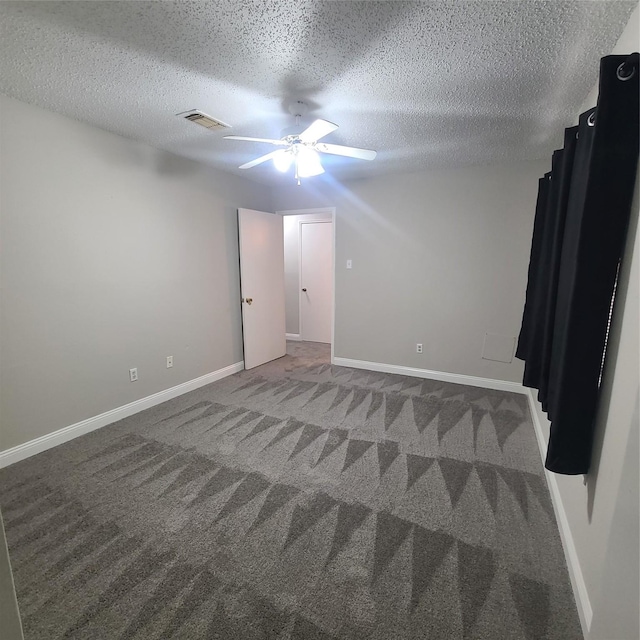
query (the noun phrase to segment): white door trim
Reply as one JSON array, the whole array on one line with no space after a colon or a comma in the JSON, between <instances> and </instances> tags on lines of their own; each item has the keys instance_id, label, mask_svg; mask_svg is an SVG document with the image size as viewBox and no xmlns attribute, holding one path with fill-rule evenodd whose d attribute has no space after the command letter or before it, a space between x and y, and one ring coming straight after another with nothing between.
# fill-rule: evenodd
<instances>
[{"instance_id":1,"label":"white door trim","mask_svg":"<svg viewBox=\"0 0 640 640\"><path fill-rule=\"evenodd\" d=\"M318 217L322 215L331 214L332 230L333 235L332 242L332 259L333 279L331 333L331 361L333 364L334 358L335 324L336 304L336 295L335 291L336 281L336 207L322 207L320 208L285 210L280 210L275 212L280 215L305 215L305 221L298 221L298 240L299 244L298 267L298 294L299 322L298 335L302 336L301 318L301 298L300 294L301 284L301 224L315 222L328 222L328 220Z\"/></svg>"}]
</instances>

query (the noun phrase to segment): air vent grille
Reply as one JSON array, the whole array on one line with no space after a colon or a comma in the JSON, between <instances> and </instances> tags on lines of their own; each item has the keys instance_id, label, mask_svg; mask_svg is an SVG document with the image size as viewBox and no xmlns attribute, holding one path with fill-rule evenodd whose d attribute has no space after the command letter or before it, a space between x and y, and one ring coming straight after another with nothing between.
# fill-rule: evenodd
<instances>
[{"instance_id":1,"label":"air vent grille","mask_svg":"<svg viewBox=\"0 0 640 640\"><path fill-rule=\"evenodd\" d=\"M217 130L230 128L230 125L227 124L215 119L200 111L190 111L179 115L192 122L212 131Z\"/></svg>"}]
</instances>

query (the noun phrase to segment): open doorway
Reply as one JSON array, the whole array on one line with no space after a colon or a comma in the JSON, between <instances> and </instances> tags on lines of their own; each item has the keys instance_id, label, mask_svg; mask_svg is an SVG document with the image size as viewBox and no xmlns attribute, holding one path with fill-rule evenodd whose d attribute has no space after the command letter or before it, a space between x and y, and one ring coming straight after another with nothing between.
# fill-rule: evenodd
<instances>
[{"instance_id":1,"label":"open doorway","mask_svg":"<svg viewBox=\"0 0 640 640\"><path fill-rule=\"evenodd\" d=\"M334 289L335 208L330 208L279 211L283 218L285 283L285 300L286 334L287 340L331 345L331 357L333 355L334 303L335 298Z\"/></svg>"},{"instance_id":2,"label":"open doorway","mask_svg":"<svg viewBox=\"0 0 640 640\"><path fill-rule=\"evenodd\" d=\"M238 208L238 222L243 349L245 369L251 369L280 358L292 351L333 362L335 254L335 210L331 208L309 210L281 211L274 213Z\"/></svg>"}]
</instances>

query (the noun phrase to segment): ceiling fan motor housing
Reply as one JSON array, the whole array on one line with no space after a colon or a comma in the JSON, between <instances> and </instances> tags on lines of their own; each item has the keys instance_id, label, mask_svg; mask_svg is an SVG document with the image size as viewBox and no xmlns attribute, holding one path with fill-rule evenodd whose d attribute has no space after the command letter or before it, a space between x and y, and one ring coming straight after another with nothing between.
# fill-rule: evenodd
<instances>
[{"instance_id":1,"label":"ceiling fan motor housing","mask_svg":"<svg viewBox=\"0 0 640 640\"><path fill-rule=\"evenodd\" d=\"M307 103L297 100L299 101L294 101L289 104L288 110L291 115L295 117L295 125L282 130L280 135L281 139L290 136L297 136L311 124L311 121L307 121L305 117L309 110Z\"/></svg>"},{"instance_id":2,"label":"ceiling fan motor housing","mask_svg":"<svg viewBox=\"0 0 640 640\"><path fill-rule=\"evenodd\" d=\"M281 130L280 135L280 139L284 138L288 136L297 136L309 126L300 122L293 126Z\"/></svg>"}]
</instances>

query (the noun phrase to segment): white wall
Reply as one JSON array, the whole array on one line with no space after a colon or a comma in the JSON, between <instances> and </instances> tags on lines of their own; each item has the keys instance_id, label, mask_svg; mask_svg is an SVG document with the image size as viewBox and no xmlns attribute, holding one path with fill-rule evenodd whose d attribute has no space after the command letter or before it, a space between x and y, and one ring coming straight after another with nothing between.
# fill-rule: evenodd
<instances>
[{"instance_id":1,"label":"white wall","mask_svg":"<svg viewBox=\"0 0 640 640\"><path fill-rule=\"evenodd\" d=\"M638 447L640 382L639 364L640 344L639 334L640 286L640 235L638 221L640 206L637 180L630 227L618 285L603 381L603 389L596 429L594 459L586 483L583 476L555 476L562 508L566 513L571 541L574 546L586 596L584 603L579 603L586 612L587 640L635 640L640 637L639 614L640 590L639 517L639 451ZM639 16L637 7L613 53L630 53L640 48ZM543 428L544 440L548 441L549 423L537 402L538 417ZM595 105L598 92L594 89L583 105L581 112ZM593 612L590 626L588 610Z\"/></svg>"},{"instance_id":2,"label":"white wall","mask_svg":"<svg viewBox=\"0 0 640 640\"><path fill-rule=\"evenodd\" d=\"M0 451L9 448L242 360L236 207L271 209L270 191L265 187L206 167L30 105L0 96L0 230L2 239L0 356L2 377ZM128 370L137 366L140 381L129 383ZM174 355L174 369L166 369L167 355Z\"/></svg>"},{"instance_id":3,"label":"white wall","mask_svg":"<svg viewBox=\"0 0 640 640\"><path fill-rule=\"evenodd\" d=\"M548 167L547 161L474 167L378 177L339 184L329 179L322 182L307 181L306 186L283 187L273 190L276 210L336 205L336 297L335 356L517 382L522 380L523 364L515 359L509 364L482 359L481 354L486 331L512 337L518 336L525 293L529 253L538 179ZM415 343L424 343L424 354L416 354ZM345 270L346 259L353 259L353 269Z\"/></svg>"},{"instance_id":4,"label":"white wall","mask_svg":"<svg viewBox=\"0 0 640 640\"><path fill-rule=\"evenodd\" d=\"M283 211L279 211L283 216L284 238L285 289L286 321L286 334L300 335L300 284L299 280L300 260L300 220L313 221L319 220L332 221L332 212L317 212L298 215Z\"/></svg>"}]
</instances>

